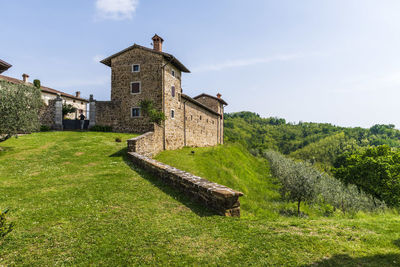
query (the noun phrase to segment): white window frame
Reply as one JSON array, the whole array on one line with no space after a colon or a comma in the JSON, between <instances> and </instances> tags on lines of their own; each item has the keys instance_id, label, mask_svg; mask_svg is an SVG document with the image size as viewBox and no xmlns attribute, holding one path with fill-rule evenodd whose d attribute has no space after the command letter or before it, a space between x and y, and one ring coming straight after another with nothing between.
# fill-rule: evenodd
<instances>
[{"instance_id":1,"label":"white window frame","mask_svg":"<svg viewBox=\"0 0 400 267\"><path fill-rule=\"evenodd\" d=\"M130 91L131 95L136 95L141 94L141 82L139 81L132 81L134 82L130 82ZM137 93L133 93L132 90L132 84L135 83L139 83L139 92Z\"/></svg>"},{"instance_id":2,"label":"white window frame","mask_svg":"<svg viewBox=\"0 0 400 267\"><path fill-rule=\"evenodd\" d=\"M175 110L173 109L171 109L171 111L170 115L171 119L175 119ZM172 112L174 114L172 117Z\"/></svg>"},{"instance_id":3,"label":"white window frame","mask_svg":"<svg viewBox=\"0 0 400 267\"><path fill-rule=\"evenodd\" d=\"M132 64L132 65L131 69L133 73L137 73L140 72L141 67L140 64ZM134 71L134 66L138 66L139 70L138 71Z\"/></svg>"},{"instance_id":4,"label":"white window frame","mask_svg":"<svg viewBox=\"0 0 400 267\"><path fill-rule=\"evenodd\" d=\"M131 107L130 112L130 117L133 118L138 118L142 117L142 115L141 108L139 107ZM133 111L132 113L133 109L139 109L139 116L133 116Z\"/></svg>"}]
</instances>

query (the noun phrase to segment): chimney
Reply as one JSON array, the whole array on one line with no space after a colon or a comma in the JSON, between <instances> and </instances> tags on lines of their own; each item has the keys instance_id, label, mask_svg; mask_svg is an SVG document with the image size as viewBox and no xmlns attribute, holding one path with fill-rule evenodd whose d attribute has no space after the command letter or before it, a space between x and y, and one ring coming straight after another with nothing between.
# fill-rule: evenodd
<instances>
[{"instance_id":1,"label":"chimney","mask_svg":"<svg viewBox=\"0 0 400 267\"><path fill-rule=\"evenodd\" d=\"M220 99L222 95L219 93L217 94L217 98L219 98Z\"/></svg>"},{"instance_id":2,"label":"chimney","mask_svg":"<svg viewBox=\"0 0 400 267\"><path fill-rule=\"evenodd\" d=\"M164 40L156 34L155 34L153 38L152 37L153 43L153 48L155 51L162 52L162 45Z\"/></svg>"},{"instance_id":3,"label":"chimney","mask_svg":"<svg viewBox=\"0 0 400 267\"><path fill-rule=\"evenodd\" d=\"M24 73L22 76L23 77L23 81L24 83L28 83L28 81L29 75Z\"/></svg>"},{"instance_id":4,"label":"chimney","mask_svg":"<svg viewBox=\"0 0 400 267\"><path fill-rule=\"evenodd\" d=\"M76 97L79 98L80 98L80 96L81 92L79 91L76 92Z\"/></svg>"}]
</instances>

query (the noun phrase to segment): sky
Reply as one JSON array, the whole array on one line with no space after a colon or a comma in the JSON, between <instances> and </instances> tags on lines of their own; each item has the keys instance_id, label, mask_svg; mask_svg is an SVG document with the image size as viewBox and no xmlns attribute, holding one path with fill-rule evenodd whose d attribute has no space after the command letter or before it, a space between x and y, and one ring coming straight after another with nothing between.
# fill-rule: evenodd
<instances>
[{"instance_id":1,"label":"sky","mask_svg":"<svg viewBox=\"0 0 400 267\"><path fill-rule=\"evenodd\" d=\"M192 73L182 75L183 92L193 97L203 92L213 95L220 93L227 102L226 112L253 111L264 117L280 117L292 122L328 122L336 125L370 127L375 124L394 124L400 129L400 1L396 0L231 0L71 0L65 1L43 0L0 0L1 21L0 32L0 58L14 66L2 75L20 78L23 72L29 74L31 80L40 78L42 85L70 93L81 91L83 96L88 98L91 93L98 100L110 100L111 69L98 61L135 43L151 47L151 37L156 33L165 39L163 50L176 56Z\"/></svg>"}]
</instances>

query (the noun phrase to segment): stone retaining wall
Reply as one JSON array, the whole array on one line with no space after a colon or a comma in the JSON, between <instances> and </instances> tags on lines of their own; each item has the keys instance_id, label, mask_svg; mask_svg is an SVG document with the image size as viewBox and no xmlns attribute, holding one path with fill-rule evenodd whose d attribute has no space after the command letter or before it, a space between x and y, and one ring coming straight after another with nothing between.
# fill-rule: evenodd
<instances>
[{"instance_id":1,"label":"stone retaining wall","mask_svg":"<svg viewBox=\"0 0 400 267\"><path fill-rule=\"evenodd\" d=\"M127 140L128 152L136 152L146 156L151 157L157 154L163 150L163 128L157 125L158 124L153 124L152 131L146 133L137 137Z\"/></svg>"},{"instance_id":2,"label":"stone retaining wall","mask_svg":"<svg viewBox=\"0 0 400 267\"><path fill-rule=\"evenodd\" d=\"M161 179L166 183L179 190L192 199L203 204L208 207L214 210L219 214L225 216L240 217L240 208L239 197L244 195L242 193L221 185L214 183L202 178L162 163L150 158L135 152L128 152L128 156L132 162Z\"/></svg>"}]
</instances>

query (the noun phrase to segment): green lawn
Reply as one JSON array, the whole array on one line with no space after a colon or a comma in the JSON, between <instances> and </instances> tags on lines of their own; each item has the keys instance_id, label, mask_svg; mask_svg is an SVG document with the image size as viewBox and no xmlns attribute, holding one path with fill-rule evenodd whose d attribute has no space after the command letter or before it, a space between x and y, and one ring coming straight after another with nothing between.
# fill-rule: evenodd
<instances>
[{"instance_id":1,"label":"green lawn","mask_svg":"<svg viewBox=\"0 0 400 267\"><path fill-rule=\"evenodd\" d=\"M244 162L242 170L231 162L215 157L202 157L200 166L204 166L207 160L210 168L193 168L201 174L210 175L229 186L236 185L247 195L242 201L243 217L239 219L218 216L194 203L127 162L125 155L126 140L133 135L110 133L78 132L51 132L33 134L7 140L0 145L0 209L10 207L9 219L17 223L14 231L0 242L0 265L50 266L57 265L238 265L307 265L315 263L323 265L371 265L380 266L400 264L400 221L397 216L388 213L380 215L358 215L354 218L324 217L305 219L277 216L276 211L281 203L277 198L273 179L269 176L266 163L250 157L235 146L219 147ZM193 157L186 149L175 152L178 160L189 169L204 153L214 153L204 149L197 149ZM245 174L259 185L254 187L242 180ZM225 168L219 175L215 163ZM122 137L123 143L115 143L115 137ZM266 195L254 196L252 192L262 193L265 189Z\"/></svg>"}]
</instances>

